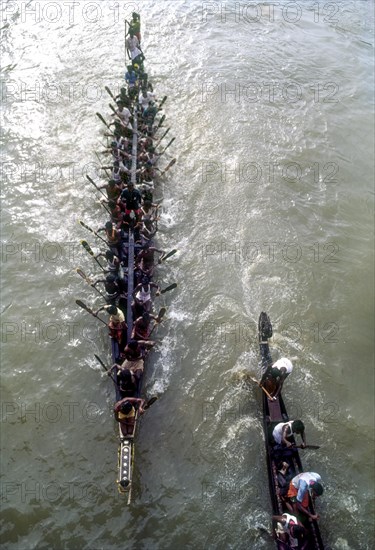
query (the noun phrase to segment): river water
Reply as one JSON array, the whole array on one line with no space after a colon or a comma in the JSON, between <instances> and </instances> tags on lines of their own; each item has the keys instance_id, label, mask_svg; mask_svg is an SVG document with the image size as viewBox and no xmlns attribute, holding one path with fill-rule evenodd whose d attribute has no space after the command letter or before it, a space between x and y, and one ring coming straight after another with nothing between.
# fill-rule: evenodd
<instances>
[{"instance_id":1,"label":"river water","mask_svg":"<svg viewBox=\"0 0 375 550\"><path fill-rule=\"evenodd\" d=\"M290 356L295 367L283 394L291 416L305 421L308 442L321 445L319 451L302 451L305 469L320 472L326 489L318 504L326 550L365 550L374 548L373 509L374 464L373 325L373 3L369 1L253 3L143 0L139 2L2 2L2 297L1 547L11 549L273 549L273 542L257 528L270 526L271 514L261 422L261 397L247 375L259 375L256 323L260 311L267 310L274 324L273 357ZM109 113L106 85L117 91L124 75L123 19L135 9L141 13L146 64L159 97L169 95L165 107L170 134L177 137L159 166L177 157L179 162L161 180L158 194L164 197L158 244L166 250L176 247L180 252L157 271L163 286L177 280L178 290L164 295L169 317L157 333L162 342L149 361L144 391L160 398L141 421L136 444L133 502L129 508L115 490L117 439L111 412L114 390L93 357L93 352L110 361L106 330L74 304L77 297L96 307L102 300L74 272L79 265L90 276L99 272L78 242L85 237L97 252L101 245L77 223L80 219L97 229L106 217L85 175L99 179L97 152L103 151L104 128L94 112Z\"/></svg>"}]
</instances>

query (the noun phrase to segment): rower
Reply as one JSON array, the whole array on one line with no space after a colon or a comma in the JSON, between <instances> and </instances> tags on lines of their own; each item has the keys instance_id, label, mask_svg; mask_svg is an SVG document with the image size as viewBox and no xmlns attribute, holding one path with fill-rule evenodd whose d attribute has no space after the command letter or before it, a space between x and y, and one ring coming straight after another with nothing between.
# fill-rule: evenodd
<instances>
[{"instance_id":1,"label":"rower","mask_svg":"<svg viewBox=\"0 0 375 550\"><path fill-rule=\"evenodd\" d=\"M125 369L129 369L134 375L136 381L137 387L137 396L139 396L140 392L144 368L144 359L145 349L151 349L155 344L155 342L151 340L130 340L126 347L125 347L123 355L125 359L119 368L124 370Z\"/></svg>"},{"instance_id":2,"label":"rower","mask_svg":"<svg viewBox=\"0 0 375 550\"><path fill-rule=\"evenodd\" d=\"M286 544L291 548L296 548L304 549L305 547L304 543L307 539L307 531L297 517L288 513L284 513L281 515L272 516L272 521L277 523L275 531L276 531L277 539Z\"/></svg>"},{"instance_id":3,"label":"rower","mask_svg":"<svg viewBox=\"0 0 375 550\"><path fill-rule=\"evenodd\" d=\"M148 131L151 131L154 121L156 115L158 111L158 110L154 102L150 101L148 107L144 110L143 115L143 117L148 128Z\"/></svg>"},{"instance_id":4,"label":"rower","mask_svg":"<svg viewBox=\"0 0 375 550\"><path fill-rule=\"evenodd\" d=\"M288 491L290 481L291 477L289 473L288 472L289 468L289 464L286 462L282 461L281 463L277 465L277 481L281 498L285 497Z\"/></svg>"},{"instance_id":5,"label":"rower","mask_svg":"<svg viewBox=\"0 0 375 550\"><path fill-rule=\"evenodd\" d=\"M127 188L122 191L121 196L121 201L125 202L125 213L129 215L131 211L134 211L138 219L140 219L141 212L140 208L141 202L141 194L138 189L134 189L134 183L128 181Z\"/></svg>"},{"instance_id":6,"label":"rower","mask_svg":"<svg viewBox=\"0 0 375 550\"><path fill-rule=\"evenodd\" d=\"M141 208L142 217L142 221L144 221L148 219L153 222L158 220L157 213L158 215L158 210L160 206L160 204L152 203L153 202L147 199L143 201L143 204Z\"/></svg>"},{"instance_id":7,"label":"rower","mask_svg":"<svg viewBox=\"0 0 375 550\"><path fill-rule=\"evenodd\" d=\"M130 110L121 103L119 103L118 108L112 115L113 116L117 116L121 121L124 125L126 127L132 129L130 122L131 113Z\"/></svg>"},{"instance_id":8,"label":"rower","mask_svg":"<svg viewBox=\"0 0 375 550\"><path fill-rule=\"evenodd\" d=\"M145 88L140 92L139 97L139 104L142 110L143 113L146 108L147 108L150 102L154 102L156 99L155 94L149 91L148 92Z\"/></svg>"},{"instance_id":9,"label":"rower","mask_svg":"<svg viewBox=\"0 0 375 550\"><path fill-rule=\"evenodd\" d=\"M301 448L306 448L305 433L305 426L301 420L293 420L295 421L282 422L278 423L274 427L272 431L272 436L275 448L277 449L281 447L291 447L296 444L290 441L294 434L300 434L302 441Z\"/></svg>"},{"instance_id":10,"label":"rower","mask_svg":"<svg viewBox=\"0 0 375 550\"><path fill-rule=\"evenodd\" d=\"M113 305L104 305L97 310L94 314L96 317L100 311L104 311L108 312L110 316L108 325L109 329L109 333L110 337L117 341L121 350L126 346L127 327L123 311L119 308Z\"/></svg>"},{"instance_id":11,"label":"rower","mask_svg":"<svg viewBox=\"0 0 375 550\"><path fill-rule=\"evenodd\" d=\"M134 376L129 369L120 370L117 371L117 380L122 397L134 397L136 393L137 387L136 381Z\"/></svg>"},{"instance_id":12,"label":"rower","mask_svg":"<svg viewBox=\"0 0 375 550\"><path fill-rule=\"evenodd\" d=\"M120 221L121 217L121 208L118 203L112 200L109 200L108 202L108 206L110 210L111 216L113 222L117 223Z\"/></svg>"},{"instance_id":13,"label":"rower","mask_svg":"<svg viewBox=\"0 0 375 550\"><path fill-rule=\"evenodd\" d=\"M150 241L155 235L157 231L156 227L155 227L150 219L142 219L143 226L140 230L140 235L144 243Z\"/></svg>"},{"instance_id":14,"label":"rower","mask_svg":"<svg viewBox=\"0 0 375 550\"><path fill-rule=\"evenodd\" d=\"M135 95L133 91L136 85L138 77L132 65L128 65L127 67L127 71L125 74L125 80L128 86L129 91L129 95Z\"/></svg>"},{"instance_id":15,"label":"rower","mask_svg":"<svg viewBox=\"0 0 375 550\"><path fill-rule=\"evenodd\" d=\"M115 403L114 409L115 419L120 423L121 427L121 432L125 437L129 437L133 436L134 428L135 424L136 410L142 415L144 411L143 407L145 403L143 399L131 397L125 397L125 398Z\"/></svg>"},{"instance_id":16,"label":"rower","mask_svg":"<svg viewBox=\"0 0 375 550\"><path fill-rule=\"evenodd\" d=\"M132 31L137 38L140 44L141 41L140 26L141 25L140 20L140 16L138 13L134 12L132 14L132 18L129 24L129 30L128 34Z\"/></svg>"},{"instance_id":17,"label":"rower","mask_svg":"<svg viewBox=\"0 0 375 550\"><path fill-rule=\"evenodd\" d=\"M102 252L93 257L97 259L100 257L105 257L107 262L107 270L110 272L117 272L119 269L120 265L120 261L118 257L111 250L107 250L104 255Z\"/></svg>"},{"instance_id":18,"label":"rower","mask_svg":"<svg viewBox=\"0 0 375 550\"><path fill-rule=\"evenodd\" d=\"M99 189L105 189L107 194L108 200L112 200L116 201L120 195L121 193L121 189L120 185L118 185L114 179L110 179L107 184L104 185L99 187Z\"/></svg>"},{"instance_id":19,"label":"rower","mask_svg":"<svg viewBox=\"0 0 375 550\"><path fill-rule=\"evenodd\" d=\"M133 325L133 329L132 333L131 338L135 340L144 340L148 338L150 331L150 324L151 320L157 320L158 318L146 311L139 317L134 321Z\"/></svg>"},{"instance_id":20,"label":"rower","mask_svg":"<svg viewBox=\"0 0 375 550\"><path fill-rule=\"evenodd\" d=\"M143 247L142 251L137 255L136 263L140 268L143 273L149 277L152 277L154 270L154 260L155 252L162 254L165 254L165 251L156 248L152 246L151 247L149 242L146 242Z\"/></svg>"},{"instance_id":21,"label":"rower","mask_svg":"<svg viewBox=\"0 0 375 550\"><path fill-rule=\"evenodd\" d=\"M265 388L274 398L278 397L282 389L284 381L289 376L293 369L292 363L288 358L282 357L272 365L269 365L266 369L260 381L260 385L265 387Z\"/></svg>"},{"instance_id":22,"label":"rower","mask_svg":"<svg viewBox=\"0 0 375 550\"><path fill-rule=\"evenodd\" d=\"M313 472L305 472L296 476L291 480L287 496L288 501L287 506L294 514L302 513L310 518L310 519L315 520L319 519L319 515L311 513L309 510L309 494L314 502L316 497L323 495L324 489L320 482L322 477L318 474Z\"/></svg>"},{"instance_id":23,"label":"rower","mask_svg":"<svg viewBox=\"0 0 375 550\"><path fill-rule=\"evenodd\" d=\"M144 311L149 312L151 311L152 303L151 292L152 288L156 288L156 296L159 296L161 291L160 286L155 283L149 281L148 277L143 277L142 282L135 287L132 294L134 299L134 306L138 305L141 306Z\"/></svg>"},{"instance_id":24,"label":"rower","mask_svg":"<svg viewBox=\"0 0 375 550\"><path fill-rule=\"evenodd\" d=\"M144 58L144 57L140 48L140 44L138 39L135 35L133 30L129 30L129 37L126 39L125 44L128 54L131 59L133 63L137 63L141 64Z\"/></svg>"},{"instance_id":25,"label":"rower","mask_svg":"<svg viewBox=\"0 0 375 550\"><path fill-rule=\"evenodd\" d=\"M96 285L100 283L104 284L105 289L107 296L106 298L108 302L113 303L119 297L121 293L121 289L116 280L116 276L113 274L108 274L105 279L99 279L91 285L96 289Z\"/></svg>"}]
</instances>

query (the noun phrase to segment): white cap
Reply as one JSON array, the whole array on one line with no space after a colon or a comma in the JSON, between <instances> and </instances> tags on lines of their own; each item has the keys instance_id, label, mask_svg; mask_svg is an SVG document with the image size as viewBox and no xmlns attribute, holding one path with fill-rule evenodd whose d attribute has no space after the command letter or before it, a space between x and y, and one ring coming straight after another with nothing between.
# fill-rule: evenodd
<instances>
[{"instance_id":1,"label":"white cap","mask_svg":"<svg viewBox=\"0 0 375 550\"><path fill-rule=\"evenodd\" d=\"M273 367L275 367L279 369L284 368L285 368L287 373L289 374L292 372L293 368L292 362L287 358L283 357L274 363Z\"/></svg>"}]
</instances>

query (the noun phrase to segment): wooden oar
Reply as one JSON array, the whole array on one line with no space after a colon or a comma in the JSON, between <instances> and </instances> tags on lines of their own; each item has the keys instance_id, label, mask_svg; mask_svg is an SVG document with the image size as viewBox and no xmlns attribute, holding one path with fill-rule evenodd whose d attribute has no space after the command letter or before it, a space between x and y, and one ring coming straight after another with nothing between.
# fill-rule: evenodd
<instances>
[{"instance_id":1,"label":"wooden oar","mask_svg":"<svg viewBox=\"0 0 375 550\"><path fill-rule=\"evenodd\" d=\"M160 156L165 153L166 149L173 143L176 138L174 137L173 137L164 149L159 155Z\"/></svg>"},{"instance_id":2,"label":"wooden oar","mask_svg":"<svg viewBox=\"0 0 375 550\"><path fill-rule=\"evenodd\" d=\"M171 161L163 172L161 172L160 177L164 175L176 162L178 160L175 158L171 160Z\"/></svg>"},{"instance_id":3,"label":"wooden oar","mask_svg":"<svg viewBox=\"0 0 375 550\"><path fill-rule=\"evenodd\" d=\"M157 148L161 142L168 133L170 130L170 128L168 128L163 135L158 141L155 145L155 148Z\"/></svg>"},{"instance_id":4,"label":"wooden oar","mask_svg":"<svg viewBox=\"0 0 375 550\"><path fill-rule=\"evenodd\" d=\"M103 191L98 187L92 178L88 175L86 175L86 177L91 184L107 199L107 197Z\"/></svg>"},{"instance_id":5,"label":"wooden oar","mask_svg":"<svg viewBox=\"0 0 375 550\"><path fill-rule=\"evenodd\" d=\"M94 317L100 321L107 326L108 326L106 322L97 315L96 315L92 309L88 307L85 303L80 300L76 300L76 304L80 307L85 310Z\"/></svg>"},{"instance_id":6,"label":"wooden oar","mask_svg":"<svg viewBox=\"0 0 375 550\"><path fill-rule=\"evenodd\" d=\"M151 406L158 398L157 396L153 396L153 397L149 399L143 408L145 410L146 410L151 407Z\"/></svg>"},{"instance_id":7,"label":"wooden oar","mask_svg":"<svg viewBox=\"0 0 375 550\"><path fill-rule=\"evenodd\" d=\"M161 110L163 105L167 99L167 95L165 95L160 103L158 107L158 110Z\"/></svg>"},{"instance_id":8,"label":"wooden oar","mask_svg":"<svg viewBox=\"0 0 375 550\"><path fill-rule=\"evenodd\" d=\"M98 355L94 354L94 355L97 360L101 365L102 367L110 377L117 386L119 386L118 385L110 370L104 363Z\"/></svg>"},{"instance_id":9,"label":"wooden oar","mask_svg":"<svg viewBox=\"0 0 375 550\"><path fill-rule=\"evenodd\" d=\"M172 284L165 288L166 289L161 290L160 294L163 294L170 291L171 290L175 289L178 286L177 283L172 283Z\"/></svg>"},{"instance_id":10,"label":"wooden oar","mask_svg":"<svg viewBox=\"0 0 375 550\"><path fill-rule=\"evenodd\" d=\"M274 397L270 395L270 394L259 382L256 378L252 377L249 378L256 383L264 392L271 401L276 401L277 398Z\"/></svg>"},{"instance_id":11,"label":"wooden oar","mask_svg":"<svg viewBox=\"0 0 375 550\"><path fill-rule=\"evenodd\" d=\"M305 449L320 449L320 446L318 445L307 445L303 447L302 445L293 445L292 448Z\"/></svg>"},{"instance_id":12,"label":"wooden oar","mask_svg":"<svg viewBox=\"0 0 375 550\"><path fill-rule=\"evenodd\" d=\"M168 253L164 255L162 255L159 259L159 263L163 262L172 256L178 251L177 249L173 249Z\"/></svg>"},{"instance_id":13,"label":"wooden oar","mask_svg":"<svg viewBox=\"0 0 375 550\"><path fill-rule=\"evenodd\" d=\"M116 101L116 98L115 97L109 88L109 87L106 86L104 87L107 92L114 101Z\"/></svg>"},{"instance_id":14,"label":"wooden oar","mask_svg":"<svg viewBox=\"0 0 375 550\"><path fill-rule=\"evenodd\" d=\"M83 247L94 259L103 271L105 272L105 270L104 268L100 263L97 258L96 259L94 253L92 250L90 246L86 240L80 240L81 244Z\"/></svg>"},{"instance_id":15,"label":"wooden oar","mask_svg":"<svg viewBox=\"0 0 375 550\"><path fill-rule=\"evenodd\" d=\"M96 112L96 115L111 132L111 129L109 125L107 123L102 115L98 112Z\"/></svg>"},{"instance_id":16,"label":"wooden oar","mask_svg":"<svg viewBox=\"0 0 375 550\"><path fill-rule=\"evenodd\" d=\"M108 246L108 244L106 240L104 239L99 235L91 228L83 222L84 221L79 220L80 225L81 225L86 229L92 233L98 238L101 240Z\"/></svg>"},{"instance_id":17,"label":"wooden oar","mask_svg":"<svg viewBox=\"0 0 375 550\"><path fill-rule=\"evenodd\" d=\"M97 288L92 283L90 279L86 276L82 269L78 268L76 268L76 272L84 279L86 283L99 293L104 299L106 298L104 294Z\"/></svg>"},{"instance_id":18,"label":"wooden oar","mask_svg":"<svg viewBox=\"0 0 375 550\"><path fill-rule=\"evenodd\" d=\"M166 312L166 308L164 307L162 307L159 311L157 318L155 321L155 323L150 332L148 336L149 339L151 335L158 324L160 324Z\"/></svg>"},{"instance_id":19,"label":"wooden oar","mask_svg":"<svg viewBox=\"0 0 375 550\"><path fill-rule=\"evenodd\" d=\"M166 115L163 115L160 120L158 125L157 126L155 130L155 132L161 127L166 117L164 116Z\"/></svg>"}]
</instances>

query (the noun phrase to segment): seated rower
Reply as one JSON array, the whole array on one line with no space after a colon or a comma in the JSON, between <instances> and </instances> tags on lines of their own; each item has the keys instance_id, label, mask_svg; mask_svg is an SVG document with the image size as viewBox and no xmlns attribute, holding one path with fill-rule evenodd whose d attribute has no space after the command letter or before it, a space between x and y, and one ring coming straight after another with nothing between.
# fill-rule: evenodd
<instances>
[{"instance_id":1,"label":"seated rower","mask_svg":"<svg viewBox=\"0 0 375 550\"><path fill-rule=\"evenodd\" d=\"M314 502L316 497L323 495L324 489L320 482L322 477L318 474L313 472L305 472L296 476L291 480L287 496L288 501L287 505L290 510L295 514L301 513L307 516L312 520L318 520L320 515L311 513L309 510L309 494Z\"/></svg>"},{"instance_id":2,"label":"seated rower","mask_svg":"<svg viewBox=\"0 0 375 550\"><path fill-rule=\"evenodd\" d=\"M154 236L156 235L157 231L157 229L152 222L148 219L144 219L143 221L142 219L142 226L140 229L140 236L142 240L143 244L144 243L151 241Z\"/></svg>"},{"instance_id":3,"label":"seated rower","mask_svg":"<svg viewBox=\"0 0 375 550\"><path fill-rule=\"evenodd\" d=\"M152 288L156 288L156 296L160 295L160 286L155 283L149 281L148 277L144 277L141 283L136 286L133 291L134 304L142 307L145 312L150 312L152 307L152 303L151 292Z\"/></svg>"},{"instance_id":4,"label":"seated rower","mask_svg":"<svg viewBox=\"0 0 375 550\"><path fill-rule=\"evenodd\" d=\"M141 271L148 277L152 277L154 270L155 252L156 252L162 255L166 252L162 250L151 246L149 242L145 242L143 249L138 253L136 261L136 265L140 267Z\"/></svg>"},{"instance_id":5,"label":"seated rower","mask_svg":"<svg viewBox=\"0 0 375 550\"><path fill-rule=\"evenodd\" d=\"M121 201L125 203L125 214L129 214L133 211L136 215L139 221L141 214L140 206L141 208L141 201L142 199L141 194L138 189L135 189L133 182L128 182L127 188L122 191L121 196Z\"/></svg>"},{"instance_id":6,"label":"seated rower","mask_svg":"<svg viewBox=\"0 0 375 550\"><path fill-rule=\"evenodd\" d=\"M118 252L118 248L120 244L120 235L115 225L111 221L107 221L104 227L99 228L97 232L105 232L106 239L110 248L115 254L119 256Z\"/></svg>"},{"instance_id":7,"label":"seated rower","mask_svg":"<svg viewBox=\"0 0 375 550\"><path fill-rule=\"evenodd\" d=\"M272 431L272 436L274 443L275 447L280 446L289 448L296 444L291 441L295 433L296 434L300 434L302 441L301 448L305 448L306 444L305 437L305 426L301 420L294 420L296 421L280 422L274 427Z\"/></svg>"},{"instance_id":8,"label":"seated rower","mask_svg":"<svg viewBox=\"0 0 375 550\"><path fill-rule=\"evenodd\" d=\"M155 94L149 91L146 90L148 89L143 88L139 95L139 104L142 110L143 113L146 108L147 108L150 102L152 102L156 101L156 99Z\"/></svg>"},{"instance_id":9,"label":"seated rower","mask_svg":"<svg viewBox=\"0 0 375 550\"><path fill-rule=\"evenodd\" d=\"M133 397L136 395L137 387L136 380L134 374L128 369L123 370L121 369L117 371L117 380L122 397Z\"/></svg>"},{"instance_id":10,"label":"seated rower","mask_svg":"<svg viewBox=\"0 0 375 550\"><path fill-rule=\"evenodd\" d=\"M150 324L151 320L157 320L157 317L145 311L141 316L136 319L133 324L133 330L131 336L132 339L137 340L145 340L149 337L150 329Z\"/></svg>"},{"instance_id":11,"label":"seated rower","mask_svg":"<svg viewBox=\"0 0 375 550\"><path fill-rule=\"evenodd\" d=\"M122 213L120 206L113 200L109 200L108 202L108 206L110 210L111 216L111 218L114 223L118 223L120 221L121 217L121 211Z\"/></svg>"},{"instance_id":12,"label":"seated rower","mask_svg":"<svg viewBox=\"0 0 375 550\"><path fill-rule=\"evenodd\" d=\"M132 65L128 65L130 66L127 66L127 71L125 74L125 80L128 86L129 92L135 88L137 81L138 78L136 73Z\"/></svg>"},{"instance_id":13,"label":"seated rower","mask_svg":"<svg viewBox=\"0 0 375 550\"><path fill-rule=\"evenodd\" d=\"M289 464L286 462L282 462L278 465L277 470L277 477L278 489L278 493L281 498L285 497L288 491L291 477L289 473L288 472L289 468Z\"/></svg>"},{"instance_id":14,"label":"seated rower","mask_svg":"<svg viewBox=\"0 0 375 550\"><path fill-rule=\"evenodd\" d=\"M111 200L116 201L119 197L122 191L120 186L114 179L110 179L108 183L108 184L99 187L99 189L105 189L107 194L108 199L109 201Z\"/></svg>"},{"instance_id":15,"label":"seated rower","mask_svg":"<svg viewBox=\"0 0 375 550\"><path fill-rule=\"evenodd\" d=\"M107 268L106 272L111 272L116 273L119 269L121 264L119 258L111 250L107 250L104 255L102 252L101 252L93 257L97 259L104 256L107 262Z\"/></svg>"},{"instance_id":16,"label":"seated rower","mask_svg":"<svg viewBox=\"0 0 375 550\"><path fill-rule=\"evenodd\" d=\"M119 101L118 108L112 115L113 116L117 116L125 127L132 129L132 125L130 123L131 114L130 110L121 103Z\"/></svg>"},{"instance_id":17,"label":"seated rower","mask_svg":"<svg viewBox=\"0 0 375 550\"><path fill-rule=\"evenodd\" d=\"M138 39L135 35L133 30L129 30L129 36L125 41L125 46L127 50L127 52L133 63L134 62L142 62L142 56L143 56L142 52L140 48L140 44Z\"/></svg>"},{"instance_id":18,"label":"seated rower","mask_svg":"<svg viewBox=\"0 0 375 550\"><path fill-rule=\"evenodd\" d=\"M107 293L107 301L114 303L116 299L120 296L122 290L119 285L116 279L116 277L113 273L107 275L105 279L99 279L93 283L93 287L96 288L96 285L100 283L104 284L106 295Z\"/></svg>"},{"instance_id":19,"label":"seated rower","mask_svg":"<svg viewBox=\"0 0 375 550\"><path fill-rule=\"evenodd\" d=\"M286 513L273 516L272 519L276 524L275 533L276 531L277 540L286 544L288 548L304 550L308 542L307 539L307 531L296 516Z\"/></svg>"},{"instance_id":20,"label":"seated rower","mask_svg":"<svg viewBox=\"0 0 375 550\"><path fill-rule=\"evenodd\" d=\"M143 414L144 410L143 407L145 403L143 399L131 397L126 397L115 404L114 409L115 419L120 423L121 427L121 432L125 437L129 437L133 436L135 422L136 412L138 411L139 414Z\"/></svg>"},{"instance_id":21,"label":"seated rower","mask_svg":"<svg viewBox=\"0 0 375 550\"><path fill-rule=\"evenodd\" d=\"M135 378L137 386L137 397L140 393L141 384L144 368L144 357L146 348L151 349L155 344L155 342L151 340L131 340L126 346L123 353L124 358L123 362L119 368L125 370L123 369L127 369L131 371Z\"/></svg>"},{"instance_id":22,"label":"seated rower","mask_svg":"<svg viewBox=\"0 0 375 550\"><path fill-rule=\"evenodd\" d=\"M159 218L158 217L158 210L160 206L160 204L152 203L153 202L147 199L143 201L143 206L142 204L141 209L142 221L149 220L152 222L157 222Z\"/></svg>"},{"instance_id":23,"label":"seated rower","mask_svg":"<svg viewBox=\"0 0 375 550\"><path fill-rule=\"evenodd\" d=\"M277 398L282 390L283 384L286 379L292 371L293 367L292 363L289 359L282 357L272 365L269 365L266 369L260 381L260 385L264 387L271 395L272 397Z\"/></svg>"},{"instance_id":24,"label":"seated rower","mask_svg":"<svg viewBox=\"0 0 375 550\"><path fill-rule=\"evenodd\" d=\"M127 326L125 321L125 317L123 311L117 307L113 305L104 305L97 310L93 315L97 316L99 312L103 310L108 312L110 316L108 325L109 329L109 333L110 337L117 341L119 345L120 350L124 349L126 342L126 336Z\"/></svg>"}]
</instances>

